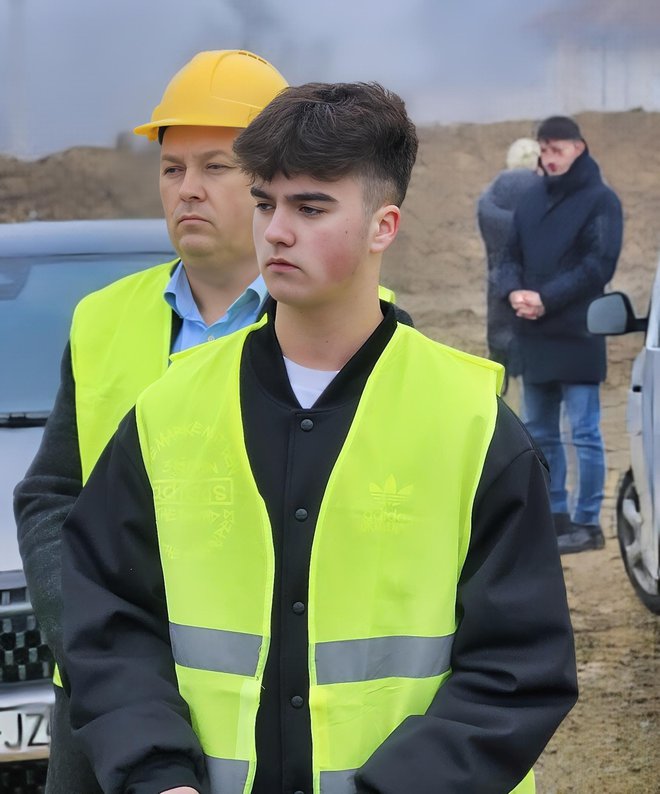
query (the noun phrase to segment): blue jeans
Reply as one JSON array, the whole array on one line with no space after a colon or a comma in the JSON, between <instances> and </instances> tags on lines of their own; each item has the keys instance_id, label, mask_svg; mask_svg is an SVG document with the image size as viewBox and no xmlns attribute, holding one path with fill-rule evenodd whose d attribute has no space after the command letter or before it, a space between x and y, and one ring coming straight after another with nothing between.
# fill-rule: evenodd
<instances>
[{"instance_id":1,"label":"blue jeans","mask_svg":"<svg viewBox=\"0 0 660 794\"><path fill-rule=\"evenodd\" d=\"M550 493L552 513L568 513L568 496L566 488L566 456L560 433L560 416L562 402L565 407L577 460L577 491L575 495L573 521L577 523L598 524L605 479L605 460L603 442L599 427L600 419L599 386L595 384L565 384L561 383L531 384L524 381L524 392L525 420L528 431L547 459L551 474Z\"/></svg>"}]
</instances>

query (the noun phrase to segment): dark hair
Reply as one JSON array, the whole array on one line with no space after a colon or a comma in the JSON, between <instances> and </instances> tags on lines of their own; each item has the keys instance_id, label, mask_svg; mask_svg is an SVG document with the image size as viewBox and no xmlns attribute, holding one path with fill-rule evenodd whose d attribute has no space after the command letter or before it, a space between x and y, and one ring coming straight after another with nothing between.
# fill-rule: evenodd
<instances>
[{"instance_id":1,"label":"dark hair","mask_svg":"<svg viewBox=\"0 0 660 794\"><path fill-rule=\"evenodd\" d=\"M323 181L333 181L347 175L354 175L363 179L365 184L365 203L373 209L383 202L400 205L404 199L417 153L418 141L415 126L409 118L403 100L377 83L309 83L301 86L285 88L234 141L234 152L240 165L251 178L270 182L279 172L287 178L298 175L308 175Z\"/></svg>"},{"instance_id":2,"label":"dark hair","mask_svg":"<svg viewBox=\"0 0 660 794\"><path fill-rule=\"evenodd\" d=\"M539 126L537 132L537 141L543 141L559 140L584 141L578 124L572 118L564 116L553 116L544 120Z\"/></svg>"}]
</instances>

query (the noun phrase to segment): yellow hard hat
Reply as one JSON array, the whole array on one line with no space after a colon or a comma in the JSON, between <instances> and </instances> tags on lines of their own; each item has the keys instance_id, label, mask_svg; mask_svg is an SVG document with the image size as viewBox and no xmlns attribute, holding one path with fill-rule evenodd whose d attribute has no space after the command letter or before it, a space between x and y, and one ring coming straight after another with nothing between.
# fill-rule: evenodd
<instances>
[{"instance_id":1,"label":"yellow hard hat","mask_svg":"<svg viewBox=\"0 0 660 794\"><path fill-rule=\"evenodd\" d=\"M145 135L151 140L156 140L159 128L171 126L211 126L245 128L256 116L287 84L281 74L266 60L250 52L242 50L201 51L174 76L166 88L160 103L153 111L151 121L135 128L134 132L139 135Z\"/></svg>"}]
</instances>

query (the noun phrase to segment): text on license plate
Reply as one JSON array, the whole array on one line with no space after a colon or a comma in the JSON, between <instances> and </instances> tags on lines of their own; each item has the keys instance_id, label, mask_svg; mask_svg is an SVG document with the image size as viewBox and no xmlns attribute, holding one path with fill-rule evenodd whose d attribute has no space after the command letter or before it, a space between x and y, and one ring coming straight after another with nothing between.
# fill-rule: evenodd
<instances>
[{"instance_id":1,"label":"text on license plate","mask_svg":"<svg viewBox=\"0 0 660 794\"><path fill-rule=\"evenodd\" d=\"M50 715L48 706L36 705L17 708L0 710L0 755L10 753L14 754L45 747L50 744Z\"/></svg>"}]
</instances>

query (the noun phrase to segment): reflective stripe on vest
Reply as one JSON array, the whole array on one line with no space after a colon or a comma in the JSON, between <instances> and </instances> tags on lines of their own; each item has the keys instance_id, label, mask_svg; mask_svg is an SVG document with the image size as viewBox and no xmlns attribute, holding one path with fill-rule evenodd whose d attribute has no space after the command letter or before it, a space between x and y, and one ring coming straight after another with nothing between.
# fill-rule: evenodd
<instances>
[{"instance_id":1,"label":"reflective stripe on vest","mask_svg":"<svg viewBox=\"0 0 660 794\"><path fill-rule=\"evenodd\" d=\"M179 665L190 668L230 673L235 675L252 676L256 675L260 650L263 636L189 626L184 626L170 623L170 635L174 660Z\"/></svg>"},{"instance_id":2,"label":"reflective stripe on vest","mask_svg":"<svg viewBox=\"0 0 660 794\"><path fill-rule=\"evenodd\" d=\"M330 684L374 680L391 677L419 678L440 675L448 671L453 636L443 637L381 637L320 643L315 646L315 659L318 684ZM170 635L174 660L177 664L190 668L250 676L256 675L262 637L258 635L181 625L170 623Z\"/></svg>"},{"instance_id":3,"label":"reflective stripe on vest","mask_svg":"<svg viewBox=\"0 0 660 794\"><path fill-rule=\"evenodd\" d=\"M248 780L249 770L250 766L248 762L234 759L225 759L212 757L207 755L205 758L212 792L225 792L228 794L239 794L245 791L246 784Z\"/></svg>"},{"instance_id":4,"label":"reflective stripe on vest","mask_svg":"<svg viewBox=\"0 0 660 794\"><path fill-rule=\"evenodd\" d=\"M448 671L453 635L439 637L379 637L319 643L315 645L315 664L318 684L333 684L374 680L393 677L408 678L422 678L440 675Z\"/></svg>"},{"instance_id":5,"label":"reflective stripe on vest","mask_svg":"<svg viewBox=\"0 0 660 794\"><path fill-rule=\"evenodd\" d=\"M205 756L207 768L213 792L226 792L230 794L239 794L245 791L245 786L247 782L249 764L244 761L221 759ZM338 772L321 772L319 778L319 788L320 794L352 794L355 790L354 775L357 770L343 770ZM514 794L522 794L535 789L521 789L517 787Z\"/></svg>"},{"instance_id":6,"label":"reflective stripe on vest","mask_svg":"<svg viewBox=\"0 0 660 794\"><path fill-rule=\"evenodd\" d=\"M349 432L328 480L315 531L309 575L308 634L314 794L350 794L353 774L407 716L424 714L448 675L451 644L455 630L456 590L469 543L473 500L495 424L499 366L436 344L406 326L398 327L367 381ZM184 354L168 372L139 398L136 413L141 448L153 495L179 689L190 708L194 728L207 757L214 794L249 794L256 770L255 724L269 644L275 562L269 516L253 477L245 448L239 394L241 352L250 328Z\"/></svg>"}]
</instances>

